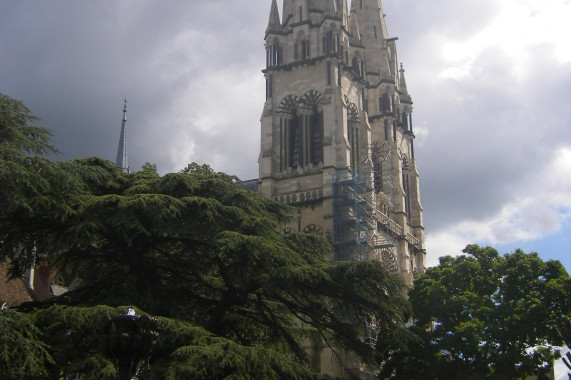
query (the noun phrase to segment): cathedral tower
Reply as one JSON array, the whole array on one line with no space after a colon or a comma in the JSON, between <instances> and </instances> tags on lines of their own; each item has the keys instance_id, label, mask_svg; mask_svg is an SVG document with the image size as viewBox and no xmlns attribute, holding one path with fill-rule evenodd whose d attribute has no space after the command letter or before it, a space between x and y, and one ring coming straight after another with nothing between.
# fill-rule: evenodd
<instances>
[{"instance_id":1,"label":"cathedral tower","mask_svg":"<svg viewBox=\"0 0 571 380\"><path fill-rule=\"evenodd\" d=\"M394 274L401 276L409 286L425 269L424 233L419 190L419 180L413 148L412 101L405 82L404 69L398 63L395 38L389 37L380 0L353 0L349 13L347 0L283 0L283 10L281 19L276 0L272 0L268 26L265 33L266 67L263 71L266 79L266 98L261 119L261 150L259 160L259 191L274 199L299 207L298 220L287 229L321 234L331 241L335 249L335 260L382 260ZM320 369L334 374L334 369Z\"/></svg>"}]
</instances>

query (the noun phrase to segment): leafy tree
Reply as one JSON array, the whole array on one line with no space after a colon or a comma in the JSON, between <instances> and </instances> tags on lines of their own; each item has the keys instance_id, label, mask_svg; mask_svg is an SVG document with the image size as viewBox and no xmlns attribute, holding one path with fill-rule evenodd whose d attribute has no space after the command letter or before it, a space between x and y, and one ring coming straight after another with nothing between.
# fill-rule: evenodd
<instances>
[{"instance_id":1,"label":"leafy tree","mask_svg":"<svg viewBox=\"0 0 571 380\"><path fill-rule=\"evenodd\" d=\"M410 349L399 349L388 362L384 371L396 378L421 379L523 379L532 374L541 375L548 372L559 353L554 347L563 344L557 328L571 311L571 299L568 287L569 276L559 261L543 262L536 253L526 254L520 250L502 257L493 248L470 245L464 250L465 256L441 258L439 266L430 269L416 281L409 297L417 320L414 328L421 342Z\"/></svg>"},{"instance_id":2,"label":"leafy tree","mask_svg":"<svg viewBox=\"0 0 571 380\"><path fill-rule=\"evenodd\" d=\"M68 201L68 214L35 232L29 219L12 223L7 245L15 249L22 236L35 235L37 248L56 262L79 274L83 281L81 288L65 296L65 302L115 305L134 304L152 313L194 321L216 334L233 339L244 345L260 344L304 357L300 343L302 339L331 340L330 344L340 344L367 358L372 351L360 338L363 320L376 315L386 330L398 332L403 326L403 316L398 312L405 310L406 302L402 296L403 283L389 274L381 264L373 262L331 263L332 251L327 241L313 235L295 233L284 235L278 232L280 225L290 220L295 210L260 195L240 189L229 176L205 171L203 167L185 174L123 173L113 164L94 158L66 163L66 171L78 175L87 190Z\"/></svg>"},{"instance_id":3,"label":"leafy tree","mask_svg":"<svg viewBox=\"0 0 571 380\"><path fill-rule=\"evenodd\" d=\"M48 332L41 338L54 352L49 351L57 363L69 362L69 373L89 374L107 367L99 356L82 360L84 350L77 349L75 339L53 340L70 332L93 327L80 311L87 307L117 307L121 305L135 305L153 315L207 331L210 337L220 337L207 350L200 344L165 356L173 378L190 376L190 363L202 358L208 361L228 362L229 373L243 373L263 366L268 379L280 377L280 371L299 371L283 360L290 357L306 366L307 360L301 341L310 341L317 346L330 345L352 351L367 361L373 360L373 349L362 338L366 320L374 318L382 334L379 343L403 335L408 303L403 295L405 287L401 280L391 276L379 262L332 262L332 248L324 238L300 233L282 234L278 232L295 216L295 209L238 187L236 177L214 172L208 165L191 164L181 172L160 176L153 165L147 163L139 173L125 173L108 161L97 157L63 162L44 161L45 170L29 171L31 184L41 183L40 191L30 191L23 196L23 190L14 186L14 198L24 201L8 201L0 223L0 259L11 256L13 276L21 275L40 255L60 270L75 274L82 281L74 290L40 305L27 306L20 309L41 319L37 325ZM75 327L57 330L62 318ZM59 309L59 305L67 305L76 309Z\"/></svg>"},{"instance_id":4,"label":"leafy tree","mask_svg":"<svg viewBox=\"0 0 571 380\"><path fill-rule=\"evenodd\" d=\"M47 367L54 364L54 360L48 351L48 347L40 338L41 334L40 329L33 323L32 318L28 315L7 309L2 309L0 312L0 374L3 379L11 380L28 379L35 379L47 376Z\"/></svg>"},{"instance_id":5,"label":"leafy tree","mask_svg":"<svg viewBox=\"0 0 571 380\"><path fill-rule=\"evenodd\" d=\"M44 190L47 185L43 176L37 174L41 171L49 171L50 167L44 157L45 155L58 152L50 143L52 133L47 129L32 125L37 119L22 102L0 93L0 184L0 215L17 207L29 209L35 207L31 199L39 200Z\"/></svg>"},{"instance_id":6,"label":"leafy tree","mask_svg":"<svg viewBox=\"0 0 571 380\"><path fill-rule=\"evenodd\" d=\"M564 320L562 321L558 327L559 332L568 350L571 350L571 312L566 315ZM569 370L568 376L570 380L571 380L571 351L567 351L563 357L563 361L566 366ZM571 294L571 278L567 280L566 287L568 294Z\"/></svg>"},{"instance_id":7,"label":"leafy tree","mask_svg":"<svg viewBox=\"0 0 571 380\"><path fill-rule=\"evenodd\" d=\"M115 369L113 363L102 355L98 345L98 326L101 320L114 315L123 314L127 307L112 308L107 306L77 307L55 305L48 308L39 309L26 313L11 310L1 311L0 329L10 334L0 336L0 376L5 379L74 378L79 375L91 379L115 379ZM150 361L143 363L141 377L147 379L163 379L167 380L190 379L202 380L227 378L278 379L319 379L323 377L314 374L306 367L273 351L258 347L246 347L224 338L215 336L204 329L188 322L159 316L157 329L160 335L152 350ZM5 323L12 324L6 329ZM145 314L140 309L137 314Z\"/></svg>"},{"instance_id":8,"label":"leafy tree","mask_svg":"<svg viewBox=\"0 0 571 380\"><path fill-rule=\"evenodd\" d=\"M3 240L6 236L6 227L10 220L25 219L41 214L45 222L49 223L48 219L67 214L65 198L70 195L68 190L72 188L71 183L75 180L66 172L45 157L58 151L49 143L52 135L51 130L33 125L38 120L23 103L0 93L0 184L0 249ZM26 251L26 255L17 255L12 257L12 273L21 272L35 264L35 237L31 235L22 237L18 244L20 251ZM5 256L0 254L0 260ZM40 214L36 210L43 210Z\"/></svg>"}]
</instances>

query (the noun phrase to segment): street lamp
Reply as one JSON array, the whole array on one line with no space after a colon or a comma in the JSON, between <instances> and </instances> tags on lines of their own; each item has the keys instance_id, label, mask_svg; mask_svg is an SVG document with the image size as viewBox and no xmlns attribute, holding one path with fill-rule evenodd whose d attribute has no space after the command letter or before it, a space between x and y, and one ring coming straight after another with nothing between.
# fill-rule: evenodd
<instances>
[{"instance_id":1,"label":"street lamp","mask_svg":"<svg viewBox=\"0 0 571 380\"><path fill-rule=\"evenodd\" d=\"M139 316L135 314L134 310L128 309L127 315L120 315L110 318L106 318L101 321L100 336L100 344L102 352L109 358L113 360L117 371L117 380L131 380L137 375L139 363L149 357L152 346L159 335L156 331L157 320L148 316Z\"/></svg>"}]
</instances>

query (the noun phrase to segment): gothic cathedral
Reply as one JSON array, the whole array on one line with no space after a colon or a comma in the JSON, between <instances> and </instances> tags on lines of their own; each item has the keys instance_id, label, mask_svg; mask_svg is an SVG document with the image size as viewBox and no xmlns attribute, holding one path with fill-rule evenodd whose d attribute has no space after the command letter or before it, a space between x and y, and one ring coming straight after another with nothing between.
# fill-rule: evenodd
<instances>
[{"instance_id":1,"label":"gothic cathedral","mask_svg":"<svg viewBox=\"0 0 571 380\"><path fill-rule=\"evenodd\" d=\"M409 286L425 269L424 233L419 192L419 175L415 163L411 97L408 92L403 69L397 60L396 39L389 37L380 0L353 0L349 14L347 0L283 0L282 19L279 13L276 0L272 0L269 22L265 35L266 67L263 71L266 79L266 99L261 119L261 150L259 160L258 191L271 198L299 207L298 219L285 230L321 234L333 244L336 260L380 260L396 275L400 275ZM331 351L307 347L315 370L334 375L342 375L352 367L360 372L350 356L332 358Z\"/></svg>"},{"instance_id":2,"label":"gothic cathedral","mask_svg":"<svg viewBox=\"0 0 571 380\"><path fill-rule=\"evenodd\" d=\"M408 92L403 69L398 63L395 38L389 38L380 0L353 0L349 14L347 0L283 0L283 19L280 18L276 0L272 0L269 21L265 36L266 58L266 99L261 120L261 150L259 160L259 191L271 198L299 207L298 222L287 229L322 234L333 243L336 260L382 260L393 273L400 275L408 285L425 270L424 232L419 191L419 175L415 163L411 97Z\"/></svg>"}]
</instances>

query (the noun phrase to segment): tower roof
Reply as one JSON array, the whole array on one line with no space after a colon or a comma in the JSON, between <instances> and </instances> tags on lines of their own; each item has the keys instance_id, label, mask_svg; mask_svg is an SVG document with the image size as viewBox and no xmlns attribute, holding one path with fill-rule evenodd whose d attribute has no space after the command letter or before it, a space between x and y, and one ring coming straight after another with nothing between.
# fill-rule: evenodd
<instances>
[{"instance_id":1,"label":"tower roof","mask_svg":"<svg viewBox=\"0 0 571 380\"><path fill-rule=\"evenodd\" d=\"M398 90L404 95L408 95L408 91L407 87L404 73L405 71L403 67L403 65L401 62L399 71L400 73Z\"/></svg>"},{"instance_id":2,"label":"tower roof","mask_svg":"<svg viewBox=\"0 0 571 380\"><path fill-rule=\"evenodd\" d=\"M125 98L124 103L122 122L121 130L116 160L116 165L126 172L129 172L128 160L127 151L127 137L126 133L127 111L127 101Z\"/></svg>"},{"instance_id":3,"label":"tower roof","mask_svg":"<svg viewBox=\"0 0 571 380\"><path fill-rule=\"evenodd\" d=\"M381 2L380 0L359 0L358 2L354 1L355 5L353 9L356 16L363 44L365 45L366 51L365 57L366 61L367 72L375 72L382 77L391 78L396 81L396 63L391 62L395 52L387 52L387 46L388 34L386 24Z\"/></svg>"},{"instance_id":4,"label":"tower roof","mask_svg":"<svg viewBox=\"0 0 571 380\"><path fill-rule=\"evenodd\" d=\"M274 31L279 31L281 28L281 24L280 17L276 0L272 0L272 3L269 17L268 26L266 30L266 33Z\"/></svg>"},{"instance_id":5,"label":"tower roof","mask_svg":"<svg viewBox=\"0 0 571 380\"><path fill-rule=\"evenodd\" d=\"M355 10L355 6L353 2L350 17L350 31L352 35L356 40L360 40L361 39L357 17Z\"/></svg>"}]
</instances>

